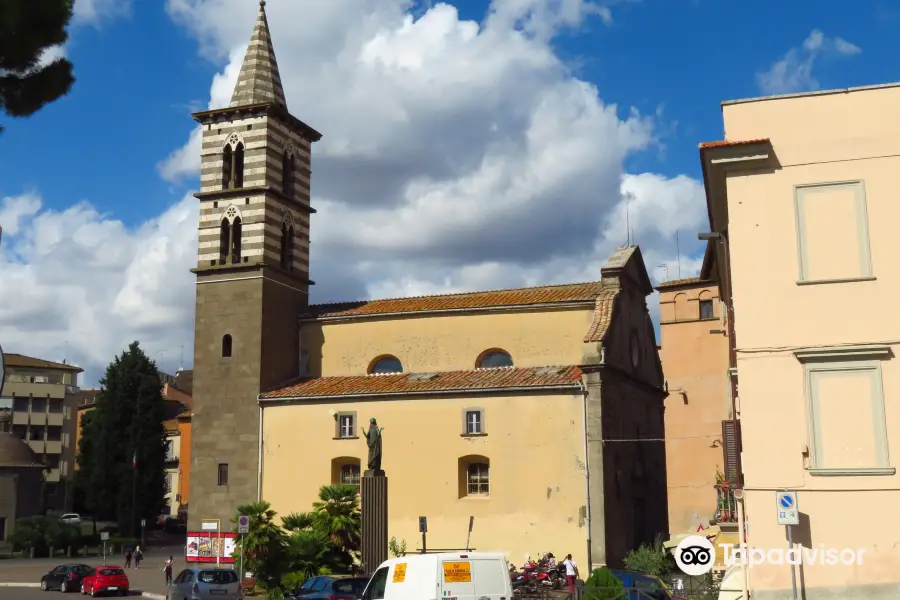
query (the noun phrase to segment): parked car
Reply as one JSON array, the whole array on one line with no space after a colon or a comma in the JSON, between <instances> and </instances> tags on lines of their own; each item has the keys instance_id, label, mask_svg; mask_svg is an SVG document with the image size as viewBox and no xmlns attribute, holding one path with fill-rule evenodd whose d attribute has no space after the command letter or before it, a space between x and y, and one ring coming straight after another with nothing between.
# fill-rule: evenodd
<instances>
[{"instance_id":1,"label":"parked car","mask_svg":"<svg viewBox=\"0 0 900 600\"><path fill-rule=\"evenodd\" d=\"M82 585L81 590L82 594L90 594L93 598L103 594L118 594L122 596L128 595L130 584L127 576L123 569L117 566L99 566L92 569L82 580Z\"/></svg>"},{"instance_id":2,"label":"parked car","mask_svg":"<svg viewBox=\"0 0 900 600\"><path fill-rule=\"evenodd\" d=\"M318 576L308 580L291 593L291 598L306 600L329 600L333 599L346 600L354 600L362 595L369 580L367 577L358 577Z\"/></svg>"},{"instance_id":3,"label":"parked car","mask_svg":"<svg viewBox=\"0 0 900 600\"><path fill-rule=\"evenodd\" d=\"M63 523L77 525L81 523L81 518L79 514L75 513L66 513L61 516L60 519Z\"/></svg>"},{"instance_id":4,"label":"parked car","mask_svg":"<svg viewBox=\"0 0 900 600\"><path fill-rule=\"evenodd\" d=\"M508 563L503 553L467 552L463 553L448 553L420 554L391 559L382 563L371 577L361 597L362 600L415 600L421 598L439 598L452 597L458 600L497 600L513 598Z\"/></svg>"},{"instance_id":5,"label":"parked car","mask_svg":"<svg viewBox=\"0 0 900 600\"><path fill-rule=\"evenodd\" d=\"M40 581L41 589L45 591L58 589L63 592L67 592L80 590L82 578L88 574L94 567L82 564L63 564L55 567L49 572L42 576Z\"/></svg>"},{"instance_id":6,"label":"parked car","mask_svg":"<svg viewBox=\"0 0 900 600\"><path fill-rule=\"evenodd\" d=\"M218 600L240 600L243 596L240 588L238 574L231 568L191 567L183 570L174 580L167 593L166 600L183 600L187 598L208 598Z\"/></svg>"}]
</instances>

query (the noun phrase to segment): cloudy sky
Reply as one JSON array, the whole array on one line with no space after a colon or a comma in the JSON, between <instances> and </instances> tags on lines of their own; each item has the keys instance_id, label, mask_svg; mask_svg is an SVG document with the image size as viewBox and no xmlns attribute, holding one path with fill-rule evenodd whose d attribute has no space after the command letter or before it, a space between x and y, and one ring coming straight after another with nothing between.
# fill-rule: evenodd
<instances>
[{"instance_id":1,"label":"cloudy sky","mask_svg":"<svg viewBox=\"0 0 900 600\"><path fill-rule=\"evenodd\" d=\"M900 12L891 3L819 1L732 3L690 0L457 0L445 3L405 0L270 0L267 9L290 111L325 135L314 147L312 249L313 301L348 300L598 279L603 260L627 239L627 220L655 280L695 274L702 250L695 234L707 228L696 143L721 138L720 100L892 81ZM29 119L0 118L7 129L0 138L0 342L4 350L77 363L86 369L82 385L93 385L112 356L136 338L166 371L191 365L197 202L191 195L198 185L198 136L189 112L227 104L258 8L253 0L77 0L70 42L62 49L74 62L78 80L70 94Z\"/></svg>"}]
</instances>

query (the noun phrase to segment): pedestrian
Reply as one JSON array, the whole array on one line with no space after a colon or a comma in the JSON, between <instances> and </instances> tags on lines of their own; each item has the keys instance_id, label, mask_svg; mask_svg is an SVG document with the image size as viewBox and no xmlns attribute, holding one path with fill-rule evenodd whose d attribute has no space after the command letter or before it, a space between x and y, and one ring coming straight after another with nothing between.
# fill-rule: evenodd
<instances>
[{"instance_id":1,"label":"pedestrian","mask_svg":"<svg viewBox=\"0 0 900 600\"><path fill-rule=\"evenodd\" d=\"M172 584L172 573L174 560L172 555L166 560L164 569L166 584L168 586Z\"/></svg>"},{"instance_id":2,"label":"pedestrian","mask_svg":"<svg viewBox=\"0 0 900 600\"><path fill-rule=\"evenodd\" d=\"M127 547L125 551L124 557L125 559L125 568L131 568L132 555L132 551L130 547Z\"/></svg>"},{"instance_id":3,"label":"pedestrian","mask_svg":"<svg viewBox=\"0 0 900 600\"><path fill-rule=\"evenodd\" d=\"M571 554L567 554L565 561L563 563L566 569L566 576L569 588L569 592L574 595L575 591L575 581L579 574L577 565L573 559Z\"/></svg>"},{"instance_id":4,"label":"pedestrian","mask_svg":"<svg viewBox=\"0 0 900 600\"><path fill-rule=\"evenodd\" d=\"M135 568L139 568L140 567L140 563L143 557L143 554L140 546L137 546L135 550L134 555Z\"/></svg>"}]
</instances>

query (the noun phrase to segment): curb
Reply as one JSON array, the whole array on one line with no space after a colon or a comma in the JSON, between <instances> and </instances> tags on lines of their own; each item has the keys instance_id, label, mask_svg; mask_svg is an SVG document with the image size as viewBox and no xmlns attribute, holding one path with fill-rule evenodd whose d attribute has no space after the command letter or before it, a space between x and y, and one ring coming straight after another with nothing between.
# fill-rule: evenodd
<instances>
[{"instance_id":1,"label":"curb","mask_svg":"<svg viewBox=\"0 0 900 600\"><path fill-rule=\"evenodd\" d=\"M40 583L28 583L6 582L0 582L0 588L40 588ZM141 591L140 595L143 597L150 598L156 600L167 600L164 595Z\"/></svg>"}]
</instances>

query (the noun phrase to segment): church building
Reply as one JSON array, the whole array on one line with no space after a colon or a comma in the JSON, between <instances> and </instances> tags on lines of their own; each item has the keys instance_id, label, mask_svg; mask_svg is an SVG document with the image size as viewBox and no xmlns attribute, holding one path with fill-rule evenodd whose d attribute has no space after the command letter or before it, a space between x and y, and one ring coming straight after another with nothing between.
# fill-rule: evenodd
<instances>
[{"instance_id":1,"label":"church building","mask_svg":"<svg viewBox=\"0 0 900 600\"><path fill-rule=\"evenodd\" d=\"M309 251L311 146L322 134L288 113L263 2L229 107L193 114L203 129L197 278L189 530L200 530L201 521L218 519L228 531L238 504L263 499L281 515L309 510L323 483L359 484L369 451L361 430L374 417L383 429L383 468L389 481L388 535L407 542L409 552L421 546L417 518L428 517L428 548L464 549L472 516L471 549L504 552L515 565L540 552L571 553L580 565L619 565L627 551L668 532L664 417L665 385L646 298L653 290L638 246L616 249L594 282L421 297L310 305Z\"/></svg>"}]
</instances>

